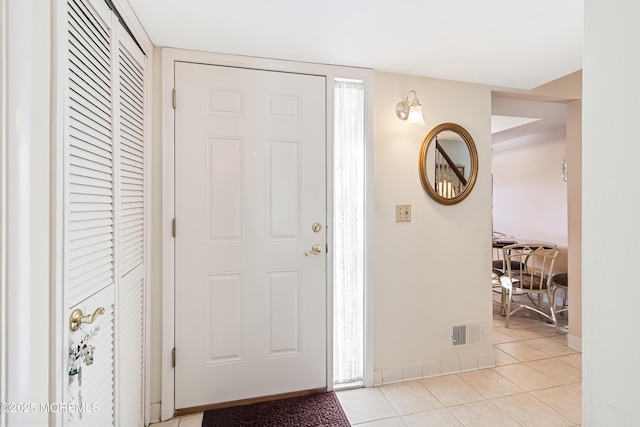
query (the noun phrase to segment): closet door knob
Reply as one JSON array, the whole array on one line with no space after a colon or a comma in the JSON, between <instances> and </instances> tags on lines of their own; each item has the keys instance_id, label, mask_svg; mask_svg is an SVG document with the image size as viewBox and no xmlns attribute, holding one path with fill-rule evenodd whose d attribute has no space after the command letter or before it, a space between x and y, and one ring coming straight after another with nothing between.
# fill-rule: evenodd
<instances>
[{"instance_id":1,"label":"closet door knob","mask_svg":"<svg viewBox=\"0 0 640 427\"><path fill-rule=\"evenodd\" d=\"M96 309L93 314L83 315L82 309L77 309L73 310L70 316L69 323L69 327L72 332L76 331L80 328L81 324L90 324L94 322L98 316L104 314L105 310L102 306L101 308Z\"/></svg>"}]
</instances>

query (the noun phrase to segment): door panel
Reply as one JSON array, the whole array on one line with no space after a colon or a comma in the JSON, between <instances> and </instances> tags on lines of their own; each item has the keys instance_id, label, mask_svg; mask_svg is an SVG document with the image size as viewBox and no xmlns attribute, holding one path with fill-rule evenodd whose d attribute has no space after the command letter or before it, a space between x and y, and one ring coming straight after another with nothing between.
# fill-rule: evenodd
<instances>
[{"instance_id":1,"label":"door panel","mask_svg":"<svg viewBox=\"0 0 640 427\"><path fill-rule=\"evenodd\" d=\"M117 355L116 360L118 411L115 425L144 426L144 365L145 343L144 325L145 289L145 213L146 205L145 182L146 177L145 158L147 150L145 144L145 57L133 40L123 31L119 31L117 59L117 85L118 125L117 139L118 157L118 211L117 222L118 226L117 257L119 279L117 283Z\"/></svg>"},{"instance_id":2,"label":"door panel","mask_svg":"<svg viewBox=\"0 0 640 427\"><path fill-rule=\"evenodd\" d=\"M176 240L176 409L323 387L326 383L326 245L325 227L320 233L312 230L312 223L326 224L325 125L325 78L321 77L185 63L176 63ZM309 253L313 245L320 245L321 254Z\"/></svg>"},{"instance_id":3,"label":"door panel","mask_svg":"<svg viewBox=\"0 0 640 427\"><path fill-rule=\"evenodd\" d=\"M113 103L114 88L111 73L113 54L110 44L112 28L111 12L104 2L85 0L68 0L66 20L68 32L66 72L64 162L64 290L63 371L65 401L75 405L78 410L61 415L64 426L114 425L115 372L114 367L114 310L116 274L116 201L113 128L114 124ZM80 309L83 315L92 315L99 307L105 310L89 324L82 324L77 331L70 331L68 320L74 310Z\"/></svg>"}]
</instances>

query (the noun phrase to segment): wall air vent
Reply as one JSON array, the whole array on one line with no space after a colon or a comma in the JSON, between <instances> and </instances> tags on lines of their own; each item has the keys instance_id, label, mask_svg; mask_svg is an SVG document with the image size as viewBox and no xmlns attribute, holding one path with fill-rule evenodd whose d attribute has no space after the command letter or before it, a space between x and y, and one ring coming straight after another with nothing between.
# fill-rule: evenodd
<instances>
[{"instance_id":1,"label":"wall air vent","mask_svg":"<svg viewBox=\"0 0 640 427\"><path fill-rule=\"evenodd\" d=\"M452 326L452 331L451 338L453 346L481 344L482 340L482 323L478 321L455 325Z\"/></svg>"}]
</instances>

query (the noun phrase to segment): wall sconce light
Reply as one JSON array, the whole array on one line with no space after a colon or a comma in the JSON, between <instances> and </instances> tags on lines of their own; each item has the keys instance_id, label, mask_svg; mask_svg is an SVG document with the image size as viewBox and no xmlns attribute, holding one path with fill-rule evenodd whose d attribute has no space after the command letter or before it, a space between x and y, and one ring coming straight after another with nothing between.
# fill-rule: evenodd
<instances>
[{"instance_id":1,"label":"wall sconce light","mask_svg":"<svg viewBox=\"0 0 640 427\"><path fill-rule=\"evenodd\" d=\"M408 93L404 101L399 102L396 106L396 112L398 117L402 120L406 122L406 125L416 125L421 126L425 124L422 114L422 110L421 105L414 90L408 91ZM413 99L410 103L409 98L412 93L413 95Z\"/></svg>"},{"instance_id":2,"label":"wall sconce light","mask_svg":"<svg viewBox=\"0 0 640 427\"><path fill-rule=\"evenodd\" d=\"M568 165L567 160L568 159L564 158L561 164L561 176L564 182L567 182L568 180Z\"/></svg>"}]
</instances>

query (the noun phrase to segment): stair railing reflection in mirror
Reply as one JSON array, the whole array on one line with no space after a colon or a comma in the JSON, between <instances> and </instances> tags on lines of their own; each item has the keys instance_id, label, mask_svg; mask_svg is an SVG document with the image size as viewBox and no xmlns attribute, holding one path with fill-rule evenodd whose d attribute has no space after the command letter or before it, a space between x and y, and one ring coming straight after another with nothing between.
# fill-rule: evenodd
<instances>
[{"instance_id":1,"label":"stair railing reflection in mirror","mask_svg":"<svg viewBox=\"0 0 640 427\"><path fill-rule=\"evenodd\" d=\"M439 196L449 199L457 196L463 191L468 181L464 178L464 166L456 165L439 143L436 136L435 165L435 189Z\"/></svg>"}]
</instances>

